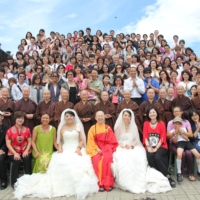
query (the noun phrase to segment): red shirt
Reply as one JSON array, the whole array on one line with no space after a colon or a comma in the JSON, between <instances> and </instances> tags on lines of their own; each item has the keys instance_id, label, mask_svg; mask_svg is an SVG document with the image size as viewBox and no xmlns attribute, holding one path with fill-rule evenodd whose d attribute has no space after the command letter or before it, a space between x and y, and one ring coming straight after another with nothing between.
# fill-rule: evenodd
<instances>
[{"instance_id":1,"label":"red shirt","mask_svg":"<svg viewBox=\"0 0 200 200\"><path fill-rule=\"evenodd\" d=\"M31 136L30 129L26 127L23 126L20 132L16 126L14 126L7 130L6 135L6 140L11 140L11 145L16 152L21 155L22 154L23 154L27 147L28 143L28 139L32 137ZM13 155L10 151L9 149L8 151L8 155ZM30 149L28 153L31 153L31 149Z\"/></svg>"},{"instance_id":2,"label":"red shirt","mask_svg":"<svg viewBox=\"0 0 200 200\"><path fill-rule=\"evenodd\" d=\"M145 147L146 149L146 138L150 143L155 141L156 144L156 140L161 141L162 143L161 147L164 148L168 149L168 147L166 139L166 129L165 125L163 121L160 121L158 122L156 127L155 128L151 128L150 123L149 121L145 121L143 128L143 144Z\"/></svg>"},{"instance_id":3,"label":"red shirt","mask_svg":"<svg viewBox=\"0 0 200 200\"><path fill-rule=\"evenodd\" d=\"M70 64L68 64L65 69L66 71L73 70L74 70L74 66Z\"/></svg>"}]
</instances>

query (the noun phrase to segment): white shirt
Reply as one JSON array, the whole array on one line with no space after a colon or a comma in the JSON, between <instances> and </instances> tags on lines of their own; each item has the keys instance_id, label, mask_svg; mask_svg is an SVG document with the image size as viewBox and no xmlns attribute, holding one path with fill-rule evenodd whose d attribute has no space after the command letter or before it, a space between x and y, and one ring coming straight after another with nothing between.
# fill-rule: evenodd
<instances>
[{"instance_id":1,"label":"white shirt","mask_svg":"<svg viewBox=\"0 0 200 200\"><path fill-rule=\"evenodd\" d=\"M107 42L105 41L101 43L102 49L104 45L107 44L111 47L112 50L113 48L113 41Z\"/></svg>"},{"instance_id":2,"label":"white shirt","mask_svg":"<svg viewBox=\"0 0 200 200\"><path fill-rule=\"evenodd\" d=\"M2 85L7 88L10 88L8 82L8 80L4 78L2 78L1 81L2 81Z\"/></svg>"},{"instance_id":3,"label":"white shirt","mask_svg":"<svg viewBox=\"0 0 200 200\"><path fill-rule=\"evenodd\" d=\"M21 97L23 97L21 92L19 88L18 88L16 84L13 84L12 89L11 87L11 92L13 100L19 100L23 98Z\"/></svg>"},{"instance_id":4,"label":"white shirt","mask_svg":"<svg viewBox=\"0 0 200 200\"><path fill-rule=\"evenodd\" d=\"M132 87L133 85L133 80L131 77L127 79L124 82L124 91L127 90L131 91L131 98L140 98L143 96L141 95L145 93L145 86L143 80L137 77L136 78L136 85L137 83L138 87Z\"/></svg>"},{"instance_id":5,"label":"white shirt","mask_svg":"<svg viewBox=\"0 0 200 200\"><path fill-rule=\"evenodd\" d=\"M32 56L33 51L36 50L39 54L40 52L39 47L36 45L34 45L33 48L34 49L28 52L29 56ZM31 45L26 45L24 49L23 55L25 52L26 54L26 51L31 49Z\"/></svg>"},{"instance_id":6,"label":"white shirt","mask_svg":"<svg viewBox=\"0 0 200 200\"><path fill-rule=\"evenodd\" d=\"M190 141L185 139L182 137L182 135L179 134L178 137L177 142L184 141ZM180 129L184 131L184 132L188 132L187 131L185 128L181 127ZM169 132L172 133L176 130L174 129L173 129Z\"/></svg>"}]
</instances>

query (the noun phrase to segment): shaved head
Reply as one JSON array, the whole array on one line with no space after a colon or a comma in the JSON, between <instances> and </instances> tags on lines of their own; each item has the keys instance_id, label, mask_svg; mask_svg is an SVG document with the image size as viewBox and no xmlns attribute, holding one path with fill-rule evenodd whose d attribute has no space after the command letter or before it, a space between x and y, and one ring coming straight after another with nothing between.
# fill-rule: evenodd
<instances>
[{"instance_id":1,"label":"shaved head","mask_svg":"<svg viewBox=\"0 0 200 200\"><path fill-rule=\"evenodd\" d=\"M97 123L101 124L105 123L105 115L103 111L97 111L95 117L95 118L97 122Z\"/></svg>"},{"instance_id":2,"label":"shaved head","mask_svg":"<svg viewBox=\"0 0 200 200\"><path fill-rule=\"evenodd\" d=\"M95 115L96 116L100 115L104 115L104 112L102 111L97 111Z\"/></svg>"}]
</instances>

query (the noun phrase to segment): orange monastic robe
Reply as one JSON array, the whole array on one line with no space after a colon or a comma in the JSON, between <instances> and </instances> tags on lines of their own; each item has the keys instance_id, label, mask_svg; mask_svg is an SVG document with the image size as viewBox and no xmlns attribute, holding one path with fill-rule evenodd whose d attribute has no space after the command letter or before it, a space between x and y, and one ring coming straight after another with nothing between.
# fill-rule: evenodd
<instances>
[{"instance_id":1,"label":"orange monastic robe","mask_svg":"<svg viewBox=\"0 0 200 200\"><path fill-rule=\"evenodd\" d=\"M91 127L88 133L88 138L86 150L87 154L91 156L94 169L97 176L99 180L98 184L100 185L98 186L102 186L108 191L110 187L114 188L114 178L112 174L111 168L111 164L113 159L113 153L116 149L118 145L116 138L110 126L106 125L107 124L100 125L97 123ZM97 151L98 147L102 152L100 155Z\"/></svg>"}]
</instances>

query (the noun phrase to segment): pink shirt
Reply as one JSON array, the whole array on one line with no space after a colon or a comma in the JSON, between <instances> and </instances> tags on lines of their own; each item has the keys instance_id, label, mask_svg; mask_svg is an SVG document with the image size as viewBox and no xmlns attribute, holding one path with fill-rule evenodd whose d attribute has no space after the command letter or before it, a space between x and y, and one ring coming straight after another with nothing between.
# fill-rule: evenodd
<instances>
[{"instance_id":1,"label":"pink shirt","mask_svg":"<svg viewBox=\"0 0 200 200\"><path fill-rule=\"evenodd\" d=\"M187 130L191 130L191 125L189 121L188 120L184 120L183 119L181 128L185 128ZM167 130L170 131L174 129L173 120L172 120L170 121L169 121L167 126Z\"/></svg>"}]
</instances>

